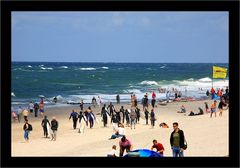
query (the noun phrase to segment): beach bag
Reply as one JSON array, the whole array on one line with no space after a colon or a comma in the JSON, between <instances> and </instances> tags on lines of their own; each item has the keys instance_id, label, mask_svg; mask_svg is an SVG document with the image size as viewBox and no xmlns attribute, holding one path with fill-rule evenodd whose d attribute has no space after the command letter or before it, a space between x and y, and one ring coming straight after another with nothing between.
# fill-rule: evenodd
<instances>
[{"instance_id":1,"label":"beach bag","mask_svg":"<svg viewBox=\"0 0 240 168\"><path fill-rule=\"evenodd\" d=\"M31 124L28 124L28 130L30 131L34 130L33 129Z\"/></svg>"},{"instance_id":2,"label":"beach bag","mask_svg":"<svg viewBox=\"0 0 240 168\"><path fill-rule=\"evenodd\" d=\"M187 148L187 142L185 138L184 139L184 144L183 149L186 150Z\"/></svg>"}]
</instances>

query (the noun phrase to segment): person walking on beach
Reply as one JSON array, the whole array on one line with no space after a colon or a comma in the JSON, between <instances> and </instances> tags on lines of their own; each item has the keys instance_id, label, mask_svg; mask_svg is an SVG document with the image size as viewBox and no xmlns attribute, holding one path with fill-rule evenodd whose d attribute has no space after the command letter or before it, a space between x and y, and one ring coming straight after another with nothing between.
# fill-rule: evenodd
<instances>
[{"instance_id":1,"label":"person walking on beach","mask_svg":"<svg viewBox=\"0 0 240 168\"><path fill-rule=\"evenodd\" d=\"M215 99L211 106L211 112L210 116L212 119L212 114L215 113L215 118L216 116L216 111L217 101Z\"/></svg>"},{"instance_id":2,"label":"person walking on beach","mask_svg":"<svg viewBox=\"0 0 240 168\"><path fill-rule=\"evenodd\" d=\"M29 114L29 111L26 109L24 109L22 113L25 121L26 121Z\"/></svg>"},{"instance_id":3,"label":"person walking on beach","mask_svg":"<svg viewBox=\"0 0 240 168\"><path fill-rule=\"evenodd\" d=\"M112 116L111 121L113 128L113 130L117 130L118 129L118 125L119 121L117 118L115 111Z\"/></svg>"},{"instance_id":4,"label":"person walking on beach","mask_svg":"<svg viewBox=\"0 0 240 168\"><path fill-rule=\"evenodd\" d=\"M122 123L124 124L125 117L125 113L124 106L121 106L120 110L120 114L122 114ZM121 117L120 116L120 118L121 118Z\"/></svg>"},{"instance_id":5,"label":"person walking on beach","mask_svg":"<svg viewBox=\"0 0 240 168\"><path fill-rule=\"evenodd\" d=\"M88 114L89 112L88 119L90 124L90 128L92 128L94 124L94 120L96 120L96 118L92 111L91 107L89 106L87 110Z\"/></svg>"},{"instance_id":6,"label":"person walking on beach","mask_svg":"<svg viewBox=\"0 0 240 168\"><path fill-rule=\"evenodd\" d=\"M152 102L151 100L152 108L156 107L155 106L156 98L156 94L153 90L152 95Z\"/></svg>"},{"instance_id":7,"label":"person walking on beach","mask_svg":"<svg viewBox=\"0 0 240 168\"><path fill-rule=\"evenodd\" d=\"M120 104L120 98L119 93L116 97L117 104Z\"/></svg>"},{"instance_id":8,"label":"person walking on beach","mask_svg":"<svg viewBox=\"0 0 240 168\"><path fill-rule=\"evenodd\" d=\"M206 96L209 97L210 93L208 89L206 92Z\"/></svg>"},{"instance_id":9,"label":"person walking on beach","mask_svg":"<svg viewBox=\"0 0 240 168\"><path fill-rule=\"evenodd\" d=\"M150 119L152 128L154 128L156 119L155 116L154 109L152 109L150 115Z\"/></svg>"},{"instance_id":10,"label":"person walking on beach","mask_svg":"<svg viewBox=\"0 0 240 168\"><path fill-rule=\"evenodd\" d=\"M39 106L37 102L35 102L34 105L34 109L35 117L38 117L38 114Z\"/></svg>"},{"instance_id":11,"label":"person walking on beach","mask_svg":"<svg viewBox=\"0 0 240 168\"><path fill-rule=\"evenodd\" d=\"M175 122L173 124L173 129L174 129L172 133L171 132L170 140L170 144L172 149L173 157L184 157L184 148L183 150L184 146L184 140L185 142L184 132L178 128L178 124L179 123Z\"/></svg>"},{"instance_id":12,"label":"person walking on beach","mask_svg":"<svg viewBox=\"0 0 240 168\"><path fill-rule=\"evenodd\" d=\"M103 108L102 106L101 116L103 120L103 123L104 127L107 127L107 122L109 113L107 112L106 108L106 104L104 104Z\"/></svg>"},{"instance_id":13,"label":"person walking on beach","mask_svg":"<svg viewBox=\"0 0 240 168\"><path fill-rule=\"evenodd\" d=\"M133 95L134 99L134 107L137 107L137 98L135 94Z\"/></svg>"},{"instance_id":14,"label":"person walking on beach","mask_svg":"<svg viewBox=\"0 0 240 168\"><path fill-rule=\"evenodd\" d=\"M84 133L85 125L87 122L87 120L85 116L84 116L82 111L80 111L78 116L79 120L79 129L78 133Z\"/></svg>"},{"instance_id":15,"label":"person walking on beach","mask_svg":"<svg viewBox=\"0 0 240 168\"><path fill-rule=\"evenodd\" d=\"M130 117L131 121L131 130L133 125L134 126L134 130L135 128L137 116L136 112L134 111L136 110L131 109Z\"/></svg>"},{"instance_id":16,"label":"person walking on beach","mask_svg":"<svg viewBox=\"0 0 240 168\"><path fill-rule=\"evenodd\" d=\"M42 117L44 117L44 103L42 98L39 105L39 110Z\"/></svg>"},{"instance_id":17,"label":"person walking on beach","mask_svg":"<svg viewBox=\"0 0 240 168\"><path fill-rule=\"evenodd\" d=\"M148 121L149 111L148 112L147 108L145 108L144 113L145 113L146 125L148 125Z\"/></svg>"},{"instance_id":18,"label":"person walking on beach","mask_svg":"<svg viewBox=\"0 0 240 168\"><path fill-rule=\"evenodd\" d=\"M23 110L20 105L16 113L17 115L18 122L20 123L21 117Z\"/></svg>"},{"instance_id":19,"label":"person walking on beach","mask_svg":"<svg viewBox=\"0 0 240 168\"><path fill-rule=\"evenodd\" d=\"M117 119L120 123L121 121L120 111L115 111L117 118Z\"/></svg>"},{"instance_id":20,"label":"person walking on beach","mask_svg":"<svg viewBox=\"0 0 240 168\"><path fill-rule=\"evenodd\" d=\"M146 94L143 99L143 109L148 108L148 98Z\"/></svg>"},{"instance_id":21,"label":"person walking on beach","mask_svg":"<svg viewBox=\"0 0 240 168\"><path fill-rule=\"evenodd\" d=\"M132 150L133 146L132 147L132 142L128 139L127 139L125 135L124 135L119 142L120 152L119 151L120 155L118 156L122 157L124 153L125 149L127 153L131 150Z\"/></svg>"},{"instance_id":22,"label":"person walking on beach","mask_svg":"<svg viewBox=\"0 0 240 168\"><path fill-rule=\"evenodd\" d=\"M29 142L29 134L31 130L32 132L32 125L28 123L28 120L25 120L25 123L23 127L24 132L24 136L25 142Z\"/></svg>"},{"instance_id":23,"label":"person walking on beach","mask_svg":"<svg viewBox=\"0 0 240 168\"><path fill-rule=\"evenodd\" d=\"M75 109L73 109L70 115L69 120L72 118L73 124L73 129L76 129L77 125L78 115L78 113L73 110Z\"/></svg>"},{"instance_id":24,"label":"person walking on beach","mask_svg":"<svg viewBox=\"0 0 240 168\"><path fill-rule=\"evenodd\" d=\"M86 122L86 126L88 126L89 117L89 113L87 109L86 111L85 109L84 114L87 121Z\"/></svg>"},{"instance_id":25,"label":"person walking on beach","mask_svg":"<svg viewBox=\"0 0 240 168\"><path fill-rule=\"evenodd\" d=\"M139 125L140 119L140 110L137 106L135 110L137 116L136 120L136 124L137 122Z\"/></svg>"},{"instance_id":26,"label":"person walking on beach","mask_svg":"<svg viewBox=\"0 0 240 168\"><path fill-rule=\"evenodd\" d=\"M108 111L109 109L109 113L111 117L112 116L114 111L115 111L115 108L113 104L112 103L111 101L109 105L107 108Z\"/></svg>"},{"instance_id":27,"label":"person walking on beach","mask_svg":"<svg viewBox=\"0 0 240 168\"><path fill-rule=\"evenodd\" d=\"M130 115L129 117L130 113L130 109L126 109L125 112L126 122L126 126L130 126Z\"/></svg>"},{"instance_id":28,"label":"person walking on beach","mask_svg":"<svg viewBox=\"0 0 240 168\"><path fill-rule=\"evenodd\" d=\"M80 105L80 110L83 111L83 107L84 103L83 100L81 100Z\"/></svg>"},{"instance_id":29,"label":"person walking on beach","mask_svg":"<svg viewBox=\"0 0 240 168\"><path fill-rule=\"evenodd\" d=\"M48 138L48 127L50 127L51 126L49 120L48 121L47 116L44 116L44 120L43 118L41 125L43 127L44 137L47 138Z\"/></svg>"},{"instance_id":30,"label":"person walking on beach","mask_svg":"<svg viewBox=\"0 0 240 168\"><path fill-rule=\"evenodd\" d=\"M223 106L227 106L226 102L225 104L225 99L223 98L221 98L221 102L220 100L218 107L219 111L220 111L219 116L222 117L223 110Z\"/></svg>"},{"instance_id":31,"label":"person walking on beach","mask_svg":"<svg viewBox=\"0 0 240 168\"><path fill-rule=\"evenodd\" d=\"M52 136L51 141L56 141L57 131L59 126L58 122L55 117L52 117L51 126L51 131L52 129L51 136Z\"/></svg>"},{"instance_id":32,"label":"person walking on beach","mask_svg":"<svg viewBox=\"0 0 240 168\"><path fill-rule=\"evenodd\" d=\"M156 142L158 141L154 139L153 142L153 146L151 148L152 151L155 147L157 151L161 156L163 156L163 153L165 149L164 148L162 144L158 142Z\"/></svg>"}]
</instances>

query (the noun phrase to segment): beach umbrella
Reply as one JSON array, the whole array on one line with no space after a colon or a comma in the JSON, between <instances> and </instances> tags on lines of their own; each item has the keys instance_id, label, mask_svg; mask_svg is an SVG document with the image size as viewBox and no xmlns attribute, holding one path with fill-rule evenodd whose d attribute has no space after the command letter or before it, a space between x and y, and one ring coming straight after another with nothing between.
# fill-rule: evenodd
<instances>
[{"instance_id":1,"label":"beach umbrella","mask_svg":"<svg viewBox=\"0 0 240 168\"><path fill-rule=\"evenodd\" d=\"M164 157L162 156L158 153L154 151L147 149L138 149L136 150L135 150L128 152L129 153L124 156L125 157Z\"/></svg>"}]
</instances>

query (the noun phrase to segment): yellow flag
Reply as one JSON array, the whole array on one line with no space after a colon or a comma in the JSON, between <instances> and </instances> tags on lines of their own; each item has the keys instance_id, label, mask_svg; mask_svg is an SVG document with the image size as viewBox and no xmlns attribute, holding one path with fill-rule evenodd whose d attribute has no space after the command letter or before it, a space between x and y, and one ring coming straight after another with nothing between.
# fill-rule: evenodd
<instances>
[{"instance_id":1,"label":"yellow flag","mask_svg":"<svg viewBox=\"0 0 240 168\"><path fill-rule=\"evenodd\" d=\"M214 66L213 67L213 78L226 78L227 74L227 68L220 67Z\"/></svg>"}]
</instances>

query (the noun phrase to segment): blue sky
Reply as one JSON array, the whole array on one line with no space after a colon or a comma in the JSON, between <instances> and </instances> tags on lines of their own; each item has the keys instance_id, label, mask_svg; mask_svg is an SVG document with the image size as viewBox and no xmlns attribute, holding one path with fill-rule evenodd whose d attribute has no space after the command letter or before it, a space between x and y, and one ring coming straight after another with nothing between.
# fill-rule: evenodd
<instances>
[{"instance_id":1,"label":"blue sky","mask_svg":"<svg viewBox=\"0 0 240 168\"><path fill-rule=\"evenodd\" d=\"M228 12L12 12L12 61L36 61L59 62L154 62L159 63L163 62L170 63L180 62L203 63L228 63Z\"/></svg>"}]
</instances>

